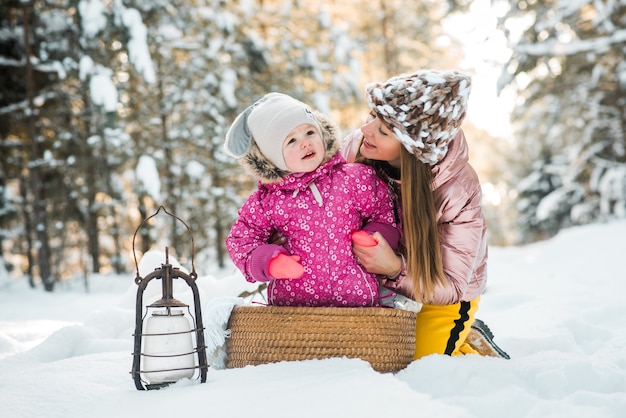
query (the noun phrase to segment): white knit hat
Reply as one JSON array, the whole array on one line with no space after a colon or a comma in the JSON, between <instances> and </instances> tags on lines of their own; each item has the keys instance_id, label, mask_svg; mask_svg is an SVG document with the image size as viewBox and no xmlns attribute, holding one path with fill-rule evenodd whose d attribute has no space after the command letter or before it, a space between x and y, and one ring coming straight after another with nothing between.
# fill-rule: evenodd
<instances>
[{"instance_id":1,"label":"white knit hat","mask_svg":"<svg viewBox=\"0 0 626 418\"><path fill-rule=\"evenodd\" d=\"M393 77L383 83L371 83L366 86L367 96L370 107L383 122L390 127L406 149L425 164L433 165L445 158L449 143L455 136L465 116L471 85L471 79L468 75L455 71L441 71L424 70L413 73Z\"/></svg>"},{"instance_id":2,"label":"white knit hat","mask_svg":"<svg viewBox=\"0 0 626 418\"><path fill-rule=\"evenodd\" d=\"M282 170L288 171L282 152L282 146L286 137L293 129L302 124L312 124L321 135L321 132L314 114L307 105L285 94L273 92L266 95L239 115L227 133L225 146L227 151L238 159L247 153L251 138L255 141L260 150L266 158Z\"/></svg>"}]
</instances>

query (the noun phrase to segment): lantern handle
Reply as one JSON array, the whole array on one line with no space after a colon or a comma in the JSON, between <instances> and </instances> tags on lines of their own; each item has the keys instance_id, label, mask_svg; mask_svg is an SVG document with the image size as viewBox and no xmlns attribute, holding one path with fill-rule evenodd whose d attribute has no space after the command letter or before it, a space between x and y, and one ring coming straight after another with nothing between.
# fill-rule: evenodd
<instances>
[{"instance_id":1,"label":"lantern handle","mask_svg":"<svg viewBox=\"0 0 626 418\"><path fill-rule=\"evenodd\" d=\"M194 241L193 236L189 227L183 220L174 214L170 213L165 207L160 205L156 212L145 219L142 222L137 228L134 233L132 243L133 256L136 268L136 283L139 283L141 280L135 248L135 242L138 231L142 228L144 224L152 218L156 216L162 209L166 214L173 217L182 223L186 228L189 233L191 240L192 249L191 260L191 264L192 270L190 274L191 278L195 280L197 278L197 274L195 270L194 258L195 250L195 245Z\"/></svg>"}]
</instances>

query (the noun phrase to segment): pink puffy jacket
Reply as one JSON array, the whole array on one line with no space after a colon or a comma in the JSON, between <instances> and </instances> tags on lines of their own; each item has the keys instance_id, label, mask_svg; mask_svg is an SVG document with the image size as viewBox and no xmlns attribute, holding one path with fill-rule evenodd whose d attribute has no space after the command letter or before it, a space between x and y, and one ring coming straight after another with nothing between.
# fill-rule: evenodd
<instances>
[{"instance_id":1,"label":"pink puffy jacket","mask_svg":"<svg viewBox=\"0 0 626 418\"><path fill-rule=\"evenodd\" d=\"M259 183L258 188L243 205L226 241L227 248L234 263L249 282L268 281L268 297L270 305L317 306L379 306L379 283L376 275L364 271L353 255L350 234L356 230L380 231L393 247L399 242L400 231L395 219L390 189L376 174L372 168L361 164L347 164L341 154L337 153L334 157L310 173L287 175L282 181L263 184ZM274 279L267 271L267 263L279 252L298 255L305 271L302 277L295 279ZM273 231L280 231L286 239L284 247L267 243Z\"/></svg>"},{"instance_id":2,"label":"pink puffy jacket","mask_svg":"<svg viewBox=\"0 0 626 418\"><path fill-rule=\"evenodd\" d=\"M446 157L433 167L434 179L433 189L435 194L439 235L445 275L449 286L436 288L433 305L447 305L465 301L470 301L481 295L486 286L488 249L486 234L487 229L481 207L482 193L477 174L469 163L468 148L463 132L460 130L451 142ZM353 161L363 135L359 131L355 131L345 139L342 150L348 161ZM385 286L396 290L400 293L407 295L411 294L412 281L402 276L395 282L387 282Z\"/></svg>"}]
</instances>

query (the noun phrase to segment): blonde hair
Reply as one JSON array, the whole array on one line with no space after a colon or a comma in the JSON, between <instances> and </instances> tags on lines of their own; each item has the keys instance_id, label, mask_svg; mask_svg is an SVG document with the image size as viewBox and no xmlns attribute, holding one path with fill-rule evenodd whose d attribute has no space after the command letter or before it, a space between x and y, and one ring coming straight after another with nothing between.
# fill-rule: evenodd
<instances>
[{"instance_id":1,"label":"blonde hair","mask_svg":"<svg viewBox=\"0 0 626 418\"><path fill-rule=\"evenodd\" d=\"M431 302L434 296L435 289L438 285L445 286L446 282L444 275L440 244L437 223L437 216L435 204L435 196L431 187L434 179L430 165L425 164L416 158L403 147L401 147L401 157L400 170L401 176L402 220L404 241L406 252L407 275L413 282L413 286L415 299L427 304Z\"/></svg>"},{"instance_id":2,"label":"blonde hair","mask_svg":"<svg viewBox=\"0 0 626 418\"><path fill-rule=\"evenodd\" d=\"M437 286L446 286L437 222L437 215L435 203L435 195L432 189L432 185L434 178L431 166L420 161L402 146L401 150L400 171L400 186L403 238L406 262L406 276L413 281L414 299L426 304L431 303ZM388 163L375 160L368 160L361 155L359 147L354 161L373 166L381 178L389 180L390 174L393 169Z\"/></svg>"}]
</instances>

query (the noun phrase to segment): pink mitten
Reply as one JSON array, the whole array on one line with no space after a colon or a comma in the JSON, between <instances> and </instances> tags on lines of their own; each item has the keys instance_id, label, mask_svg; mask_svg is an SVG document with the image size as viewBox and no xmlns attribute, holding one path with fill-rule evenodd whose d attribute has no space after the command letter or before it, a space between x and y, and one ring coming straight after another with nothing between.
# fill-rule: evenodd
<instances>
[{"instance_id":1,"label":"pink mitten","mask_svg":"<svg viewBox=\"0 0 626 418\"><path fill-rule=\"evenodd\" d=\"M355 232L351 236L352 240L355 244L366 247L372 247L377 245L379 243L365 231L360 230Z\"/></svg>"},{"instance_id":2,"label":"pink mitten","mask_svg":"<svg viewBox=\"0 0 626 418\"><path fill-rule=\"evenodd\" d=\"M268 271L270 275L277 279L295 279L300 277L304 272L303 266L299 263L300 257L296 255L289 256L284 254L279 254L268 262Z\"/></svg>"}]
</instances>

